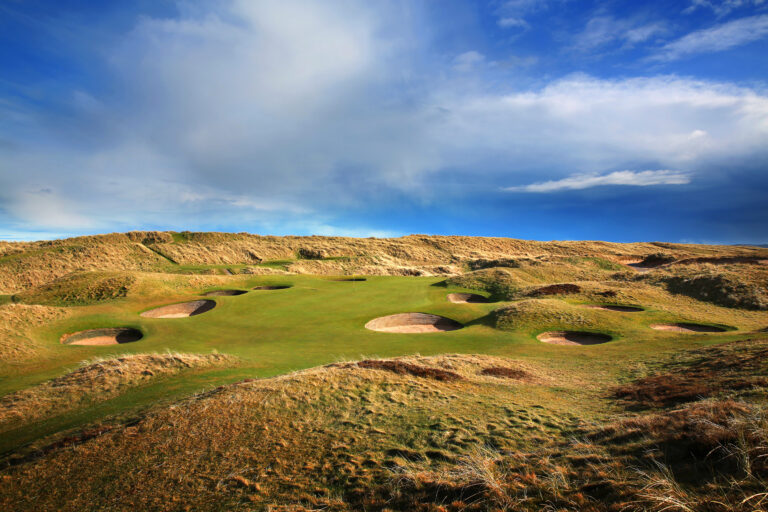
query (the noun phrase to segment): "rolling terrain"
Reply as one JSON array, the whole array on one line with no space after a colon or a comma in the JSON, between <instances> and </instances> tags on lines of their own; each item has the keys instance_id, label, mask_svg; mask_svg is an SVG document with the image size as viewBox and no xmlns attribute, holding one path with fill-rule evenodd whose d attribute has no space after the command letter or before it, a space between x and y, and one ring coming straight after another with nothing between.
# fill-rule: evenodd
<instances>
[{"instance_id":1,"label":"rolling terrain","mask_svg":"<svg viewBox=\"0 0 768 512\"><path fill-rule=\"evenodd\" d=\"M412 236L393 239L281 237L217 233L133 232L45 242L0 244L0 506L4 510L660 510L768 510L768 357L768 248L655 243L539 242L497 238Z\"/></svg>"}]
</instances>

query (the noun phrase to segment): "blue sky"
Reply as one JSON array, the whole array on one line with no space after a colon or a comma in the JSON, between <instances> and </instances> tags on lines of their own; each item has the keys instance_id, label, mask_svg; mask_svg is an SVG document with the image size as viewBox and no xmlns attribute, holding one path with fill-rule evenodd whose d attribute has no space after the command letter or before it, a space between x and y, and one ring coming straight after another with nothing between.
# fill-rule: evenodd
<instances>
[{"instance_id":1,"label":"blue sky","mask_svg":"<svg viewBox=\"0 0 768 512\"><path fill-rule=\"evenodd\" d=\"M605 1L551 0L458 1L234 0L109 2L10 0L0 4L0 239L34 239L136 229L251 231L256 233L385 236L419 233L501 236L534 239L650 240L737 243L768 243L768 0Z\"/></svg>"}]
</instances>

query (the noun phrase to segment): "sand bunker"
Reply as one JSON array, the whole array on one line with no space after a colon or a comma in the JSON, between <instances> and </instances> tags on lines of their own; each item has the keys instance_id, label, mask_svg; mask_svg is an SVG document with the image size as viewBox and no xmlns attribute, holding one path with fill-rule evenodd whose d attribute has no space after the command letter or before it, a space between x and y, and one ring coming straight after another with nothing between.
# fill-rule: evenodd
<instances>
[{"instance_id":1,"label":"sand bunker","mask_svg":"<svg viewBox=\"0 0 768 512\"><path fill-rule=\"evenodd\" d=\"M559 345L592 345L605 343L611 341L612 337L606 334L598 333L574 331L552 331L550 332L545 332L537 336L537 340L547 343Z\"/></svg>"},{"instance_id":2,"label":"sand bunker","mask_svg":"<svg viewBox=\"0 0 768 512\"><path fill-rule=\"evenodd\" d=\"M649 326L653 329L664 331L686 333L707 333L724 332L727 330L721 327L708 325L689 323L676 323L672 324L653 324Z\"/></svg>"},{"instance_id":3,"label":"sand bunker","mask_svg":"<svg viewBox=\"0 0 768 512\"><path fill-rule=\"evenodd\" d=\"M151 318L180 318L198 315L211 310L217 305L213 300L199 300L197 301L175 304L164 306L144 312L139 316Z\"/></svg>"},{"instance_id":4,"label":"sand bunker","mask_svg":"<svg viewBox=\"0 0 768 512\"><path fill-rule=\"evenodd\" d=\"M202 295L207 296L236 296L241 295L247 293L247 291L243 290L231 289L226 290L218 290L207 292Z\"/></svg>"},{"instance_id":5,"label":"sand bunker","mask_svg":"<svg viewBox=\"0 0 768 512\"><path fill-rule=\"evenodd\" d=\"M266 286L258 286L251 289L256 290L276 290L287 289L291 287L292 286L286 285L268 285Z\"/></svg>"},{"instance_id":6,"label":"sand bunker","mask_svg":"<svg viewBox=\"0 0 768 512\"><path fill-rule=\"evenodd\" d=\"M341 278L333 279L334 281L347 282L353 282L366 281L366 278L356 277L351 277L349 278Z\"/></svg>"},{"instance_id":7,"label":"sand bunker","mask_svg":"<svg viewBox=\"0 0 768 512\"><path fill-rule=\"evenodd\" d=\"M452 293L447 295L448 300L453 303L488 303L491 301L483 296L477 294L467 293Z\"/></svg>"},{"instance_id":8,"label":"sand bunker","mask_svg":"<svg viewBox=\"0 0 768 512\"><path fill-rule=\"evenodd\" d=\"M461 329L463 325L451 319L436 315L421 313L403 313L377 318L370 321L365 325L366 328L374 331L398 333L418 333L441 332Z\"/></svg>"},{"instance_id":9,"label":"sand bunker","mask_svg":"<svg viewBox=\"0 0 768 512\"><path fill-rule=\"evenodd\" d=\"M105 345L111 345L134 342L143 338L143 333L137 329L131 328L102 328L82 331L63 336L60 343L71 345L86 345L90 346Z\"/></svg>"},{"instance_id":10,"label":"sand bunker","mask_svg":"<svg viewBox=\"0 0 768 512\"><path fill-rule=\"evenodd\" d=\"M611 305L601 305L597 304L595 305L586 305L586 307L593 309L597 309L609 311L620 312L641 312L645 310L641 307L633 306Z\"/></svg>"}]
</instances>

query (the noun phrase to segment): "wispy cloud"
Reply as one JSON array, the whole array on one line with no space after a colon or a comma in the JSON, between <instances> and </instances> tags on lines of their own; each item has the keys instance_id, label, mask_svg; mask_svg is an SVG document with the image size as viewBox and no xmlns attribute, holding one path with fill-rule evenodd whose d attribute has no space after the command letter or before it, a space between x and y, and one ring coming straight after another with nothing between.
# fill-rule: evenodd
<instances>
[{"instance_id":1,"label":"wispy cloud","mask_svg":"<svg viewBox=\"0 0 768 512\"><path fill-rule=\"evenodd\" d=\"M618 43L619 47L629 48L637 44L642 43L667 32L667 28L663 22L642 23L635 20L617 19L611 16L603 15L591 18L582 32L575 37L574 47L581 51L589 51L613 43Z\"/></svg>"},{"instance_id":2,"label":"wispy cloud","mask_svg":"<svg viewBox=\"0 0 768 512\"><path fill-rule=\"evenodd\" d=\"M523 186L507 187L502 190L513 192L522 192L545 193L567 190L580 190L594 187L611 185L630 186L677 185L682 185L690 183L690 176L686 173L670 170L650 170L640 171L624 170L601 175L597 174L578 174L562 179L531 184Z\"/></svg>"},{"instance_id":3,"label":"wispy cloud","mask_svg":"<svg viewBox=\"0 0 768 512\"><path fill-rule=\"evenodd\" d=\"M709 9L714 12L717 16L724 16L739 8L751 6L759 6L765 3L765 0L691 0L690 6L683 10L683 13L689 14L698 10L699 9Z\"/></svg>"},{"instance_id":4,"label":"wispy cloud","mask_svg":"<svg viewBox=\"0 0 768 512\"><path fill-rule=\"evenodd\" d=\"M453 68L458 71L465 72L471 71L475 66L480 64L485 61L485 56L477 51L472 50L460 54L455 57Z\"/></svg>"},{"instance_id":5,"label":"wispy cloud","mask_svg":"<svg viewBox=\"0 0 768 512\"><path fill-rule=\"evenodd\" d=\"M757 15L734 20L709 28L695 31L665 45L649 59L653 61L673 61L690 55L723 51L755 41L762 39L768 35L768 15Z\"/></svg>"}]
</instances>

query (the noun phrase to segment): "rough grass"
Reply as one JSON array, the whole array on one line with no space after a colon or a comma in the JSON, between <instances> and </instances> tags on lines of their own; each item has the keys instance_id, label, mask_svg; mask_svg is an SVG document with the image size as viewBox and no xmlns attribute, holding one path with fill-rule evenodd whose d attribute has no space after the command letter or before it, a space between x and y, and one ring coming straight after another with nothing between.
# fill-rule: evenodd
<instances>
[{"instance_id":1,"label":"rough grass","mask_svg":"<svg viewBox=\"0 0 768 512\"><path fill-rule=\"evenodd\" d=\"M499 308L492 313L493 324L497 329L513 331L518 330L538 329L542 330L558 328L564 329L581 328L593 328L599 325L599 315L596 311L583 308L555 299L527 299Z\"/></svg>"},{"instance_id":2,"label":"rough grass","mask_svg":"<svg viewBox=\"0 0 768 512\"><path fill-rule=\"evenodd\" d=\"M567 375L547 375L546 366L521 366L519 361L483 356L451 355L378 360L371 369L359 363L339 363L280 377L225 386L170 407L159 407L134 425L104 424L58 442L35 459L5 469L0 480L0 504L8 509L111 510L166 509L181 504L197 511L242 507L260 510L414 511L563 510L607 511L642 510L764 511L768 453L768 425L764 403L720 396L647 412L622 411L602 425L576 411L573 400L557 400L564 393L579 393L582 400L601 400ZM740 362L761 355L768 340L746 344L698 350L660 365L667 373L685 372L692 381L709 379L695 370L700 359L748 376L762 372L762 366L744 367ZM486 368L507 368L499 374L524 367L530 376L543 379L535 384L483 374ZM420 374L424 368L443 369L463 378L440 381Z\"/></svg>"},{"instance_id":3,"label":"rough grass","mask_svg":"<svg viewBox=\"0 0 768 512\"><path fill-rule=\"evenodd\" d=\"M66 309L35 305L9 304L1 304L0 309L0 360L6 363L10 363L41 356L43 349L38 341L34 339L33 332L35 328L55 320L65 318L69 313Z\"/></svg>"},{"instance_id":4,"label":"rough grass","mask_svg":"<svg viewBox=\"0 0 768 512\"><path fill-rule=\"evenodd\" d=\"M391 239L328 237L278 237L251 235L247 233L129 232L38 242L0 242L0 293L11 294L45 284L73 272L93 270L169 270L184 266L257 265L265 261L294 260L299 250L337 260L320 262L321 266L304 266L311 261L296 262L295 271L345 267L352 273L375 273L371 269L380 268L379 274L410 275L404 272L421 272L425 275L442 275L458 273L459 266L481 260L496 262L513 260L524 262L518 270L536 279L556 271L561 275L555 281L586 278L585 273L612 270L621 262L642 260L645 256L663 250L677 260L719 257L765 258L768 250L752 247L644 243L624 244L601 242L537 242L502 238L454 237L416 235ZM578 277L566 275L570 270L577 271Z\"/></svg>"},{"instance_id":5,"label":"rough grass","mask_svg":"<svg viewBox=\"0 0 768 512\"><path fill-rule=\"evenodd\" d=\"M60 413L100 401L107 400L119 394L128 388L138 386L160 376L173 374L190 369L236 364L235 358L221 354L197 354L168 353L164 354L140 354L111 358L102 358L82 362L81 367L62 376L45 382L36 386L3 396L0 400L0 432L4 431Z\"/></svg>"},{"instance_id":6,"label":"rough grass","mask_svg":"<svg viewBox=\"0 0 768 512\"><path fill-rule=\"evenodd\" d=\"M51 282L16 295L15 299L25 303L59 306L84 305L126 297L130 289L136 281L136 277L128 273L122 272L86 272L72 274L59 278Z\"/></svg>"},{"instance_id":7,"label":"rough grass","mask_svg":"<svg viewBox=\"0 0 768 512\"><path fill-rule=\"evenodd\" d=\"M717 266L710 264L696 265L674 266L659 276L648 276L653 281L663 283L670 292L689 296L704 301L728 307L768 311L768 265L743 264L739 265Z\"/></svg>"}]
</instances>

